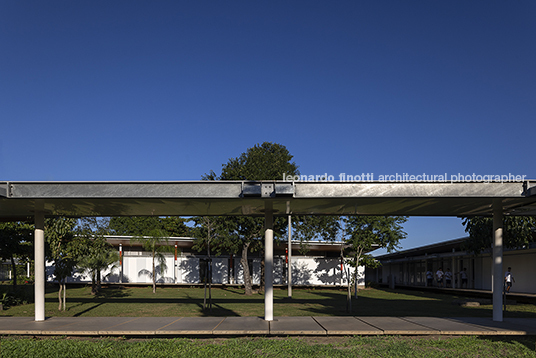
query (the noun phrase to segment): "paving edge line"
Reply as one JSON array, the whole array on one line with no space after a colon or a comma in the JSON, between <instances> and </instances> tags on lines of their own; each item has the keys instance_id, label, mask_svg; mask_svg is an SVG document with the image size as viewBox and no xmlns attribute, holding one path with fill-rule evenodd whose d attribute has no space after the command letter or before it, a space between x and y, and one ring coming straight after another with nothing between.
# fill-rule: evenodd
<instances>
[{"instance_id":1,"label":"paving edge line","mask_svg":"<svg viewBox=\"0 0 536 358\"><path fill-rule=\"evenodd\" d=\"M477 331L398 331L394 330L382 331L333 331L329 332L285 331L222 331L218 332L210 331L109 331L36 331L30 330L26 331L22 330L13 331L7 330L1 330L0 336L110 336L128 336L132 337L137 336L141 336L168 337L173 336L177 337L186 336L219 336L223 337L228 336L391 336L435 336L439 335L452 336L535 336L536 332L514 331L491 331L487 332Z\"/></svg>"}]
</instances>

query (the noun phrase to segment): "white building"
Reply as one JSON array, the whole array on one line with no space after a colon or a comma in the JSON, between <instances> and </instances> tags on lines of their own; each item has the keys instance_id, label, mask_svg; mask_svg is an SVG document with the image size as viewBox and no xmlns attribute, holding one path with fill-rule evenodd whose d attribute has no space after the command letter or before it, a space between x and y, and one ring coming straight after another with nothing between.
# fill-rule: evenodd
<instances>
[{"instance_id":1,"label":"white building","mask_svg":"<svg viewBox=\"0 0 536 358\"><path fill-rule=\"evenodd\" d=\"M293 240L291 254L292 286L347 286L347 276L341 272L341 242L329 242L311 241L304 244ZM164 255L166 259L166 268L157 275L157 283L166 284L197 284L202 283L207 267L207 254L193 250L194 238L174 237L168 239L168 244L176 251ZM102 282L130 284L152 284L152 258L150 253L144 251L140 243L131 240L130 236L109 236L106 240L117 249L121 257L120 263L114 268L110 268L102 272ZM240 255L233 255L226 253L219 256L212 255L212 282L216 284L243 284L243 273ZM288 267L287 244L274 245L274 265L273 284L278 285L287 285ZM254 286L261 283L261 270L262 252L253 253L247 255ZM91 282L91 277L82 272L75 272L66 282L77 283ZM358 286L365 286L365 272L364 267L358 267ZM47 281L51 282L55 280L52 263L47 262ZM344 265L345 273L349 266ZM305 246L307 251L302 252Z\"/></svg>"}]
</instances>

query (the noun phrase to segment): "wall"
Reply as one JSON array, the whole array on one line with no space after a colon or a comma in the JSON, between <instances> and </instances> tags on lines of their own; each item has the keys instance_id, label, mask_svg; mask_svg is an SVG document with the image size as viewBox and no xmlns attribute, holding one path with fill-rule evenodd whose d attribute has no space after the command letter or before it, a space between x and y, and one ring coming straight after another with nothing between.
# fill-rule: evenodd
<instances>
[{"instance_id":1,"label":"wall","mask_svg":"<svg viewBox=\"0 0 536 358\"><path fill-rule=\"evenodd\" d=\"M311 256L295 256L292 259L293 285L318 285L331 286L347 284L346 274L341 279L340 259ZM174 255L166 255L166 269L161 273L157 273L157 283L163 283L196 284L201 282L200 273L202 256L188 255L177 256L177 264L175 268ZM127 251L123 257L123 273L121 283L152 283L152 257L142 251ZM217 257L212 259L213 269L213 283L220 284L230 284L229 269L229 257ZM274 257L274 284L286 284L288 275L284 256L282 257ZM103 271L102 276L103 282L120 283L121 269L119 267ZM250 259L252 263L252 276L254 284L261 284L261 258L254 257ZM233 257L233 263L234 283L243 284L243 272L239 257ZM66 282L91 282L91 277L82 272L75 272L72 277L68 278ZM363 267L358 268L358 286L365 286L365 271ZM47 281L54 281L53 264L47 261ZM161 268L157 264L157 271Z\"/></svg>"},{"instance_id":2,"label":"wall","mask_svg":"<svg viewBox=\"0 0 536 358\"><path fill-rule=\"evenodd\" d=\"M397 285L426 286L423 272L430 268L434 274L440 266L445 271L449 267L454 274L453 283L459 289L462 282L457 274L464 268L467 268L468 280L468 288L486 290L492 290L492 258L490 252L478 255L468 255L464 253L454 254L447 252L443 258L437 255L426 257L412 257L391 263L387 262L379 269L366 269L367 281L387 284L391 282L390 274ZM515 279L511 292L536 294L536 282L532 274L536 271L536 248L517 250L508 250L503 253L503 274L510 266ZM437 285L435 280L433 286Z\"/></svg>"}]
</instances>

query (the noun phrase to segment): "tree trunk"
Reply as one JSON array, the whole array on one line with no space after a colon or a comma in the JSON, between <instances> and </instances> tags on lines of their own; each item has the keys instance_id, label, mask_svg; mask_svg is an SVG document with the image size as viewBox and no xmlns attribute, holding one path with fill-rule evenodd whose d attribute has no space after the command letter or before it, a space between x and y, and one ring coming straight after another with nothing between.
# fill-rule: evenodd
<instances>
[{"instance_id":1,"label":"tree trunk","mask_svg":"<svg viewBox=\"0 0 536 358\"><path fill-rule=\"evenodd\" d=\"M63 287L63 311L67 310L66 309L66 284L64 280Z\"/></svg>"},{"instance_id":2,"label":"tree trunk","mask_svg":"<svg viewBox=\"0 0 536 358\"><path fill-rule=\"evenodd\" d=\"M17 269L13 255L11 255L12 272L13 272L12 276L13 280L13 288L15 289L17 286Z\"/></svg>"},{"instance_id":3,"label":"tree trunk","mask_svg":"<svg viewBox=\"0 0 536 358\"><path fill-rule=\"evenodd\" d=\"M58 297L59 303L58 310L61 311L62 307L62 297L61 295L63 287L61 281L59 281L59 288Z\"/></svg>"},{"instance_id":4,"label":"tree trunk","mask_svg":"<svg viewBox=\"0 0 536 358\"><path fill-rule=\"evenodd\" d=\"M155 260L155 256L153 252L152 265L152 273L153 289L153 293L156 293L156 275Z\"/></svg>"},{"instance_id":5,"label":"tree trunk","mask_svg":"<svg viewBox=\"0 0 536 358\"><path fill-rule=\"evenodd\" d=\"M240 261L242 265L243 269L244 282L245 288L245 295L252 295L252 281L248 263L247 256L249 245L249 243L243 245L242 252L242 256Z\"/></svg>"},{"instance_id":6,"label":"tree trunk","mask_svg":"<svg viewBox=\"0 0 536 358\"><path fill-rule=\"evenodd\" d=\"M97 293L100 291L101 287L101 272L99 268L97 271L97 287L96 289Z\"/></svg>"},{"instance_id":7,"label":"tree trunk","mask_svg":"<svg viewBox=\"0 0 536 358\"><path fill-rule=\"evenodd\" d=\"M347 304L346 309L348 314L349 313L352 311L351 292L351 281L350 268L347 268Z\"/></svg>"},{"instance_id":8,"label":"tree trunk","mask_svg":"<svg viewBox=\"0 0 536 358\"><path fill-rule=\"evenodd\" d=\"M96 278L95 271L94 271L91 273L92 279L91 294L94 295L96 295L97 291L96 286Z\"/></svg>"},{"instance_id":9,"label":"tree trunk","mask_svg":"<svg viewBox=\"0 0 536 358\"><path fill-rule=\"evenodd\" d=\"M354 296L356 300L358 297L358 273L359 261L360 255L356 255L355 261L356 263L356 265L354 273Z\"/></svg>"}]
</instances>

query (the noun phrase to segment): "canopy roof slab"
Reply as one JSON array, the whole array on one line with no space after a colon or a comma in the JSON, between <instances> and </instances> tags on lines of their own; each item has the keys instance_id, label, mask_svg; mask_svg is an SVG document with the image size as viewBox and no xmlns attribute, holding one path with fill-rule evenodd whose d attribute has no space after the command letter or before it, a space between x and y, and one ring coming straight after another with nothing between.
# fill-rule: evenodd
<instances>
[{"instance_id":1,"label":"canopy roof slab","mask_svg":"<svg viewBox=\"0 0 536 358\"><path fill-rule=\"evenodd\" d=\"M7 221L27 219L34 216L36 210L42 212L47 216L81 217L86 216L170 216L237 215L264 216L266 202L270 201L274 215L389 215L422 216L492 216L492 203L500 201L505 215L536 216L536 181L489 183L475 182L419 182L415 183L373 182L287 182L275 181L259 182L237 181L129 182L0 182L0 220Z\"/></svg>"},{"instance_id":2,"label":"canopy roof slab","mask_svg":"<svg viewBox=\"0 0 536 358\"><path fill-rule=\"evenodd\" d=\"M494 288L502 285L502 227L503 215L536 215L536 181L490 183L472 182L455 183L443 182L292 182L264 181L260 182L238 181L199 181L195 182L0 182L0 221L26 220L33 217L35 221L35 321L45 320L45 287L44 220L45 216L81 217L86 216L177 216L232 215L265 216L265 320L273 321L273 215L393 215L416 216L493 216L494 226ZM494 321L502 321L500 290L493 290Z\"/></svg>"}]
</instances>

